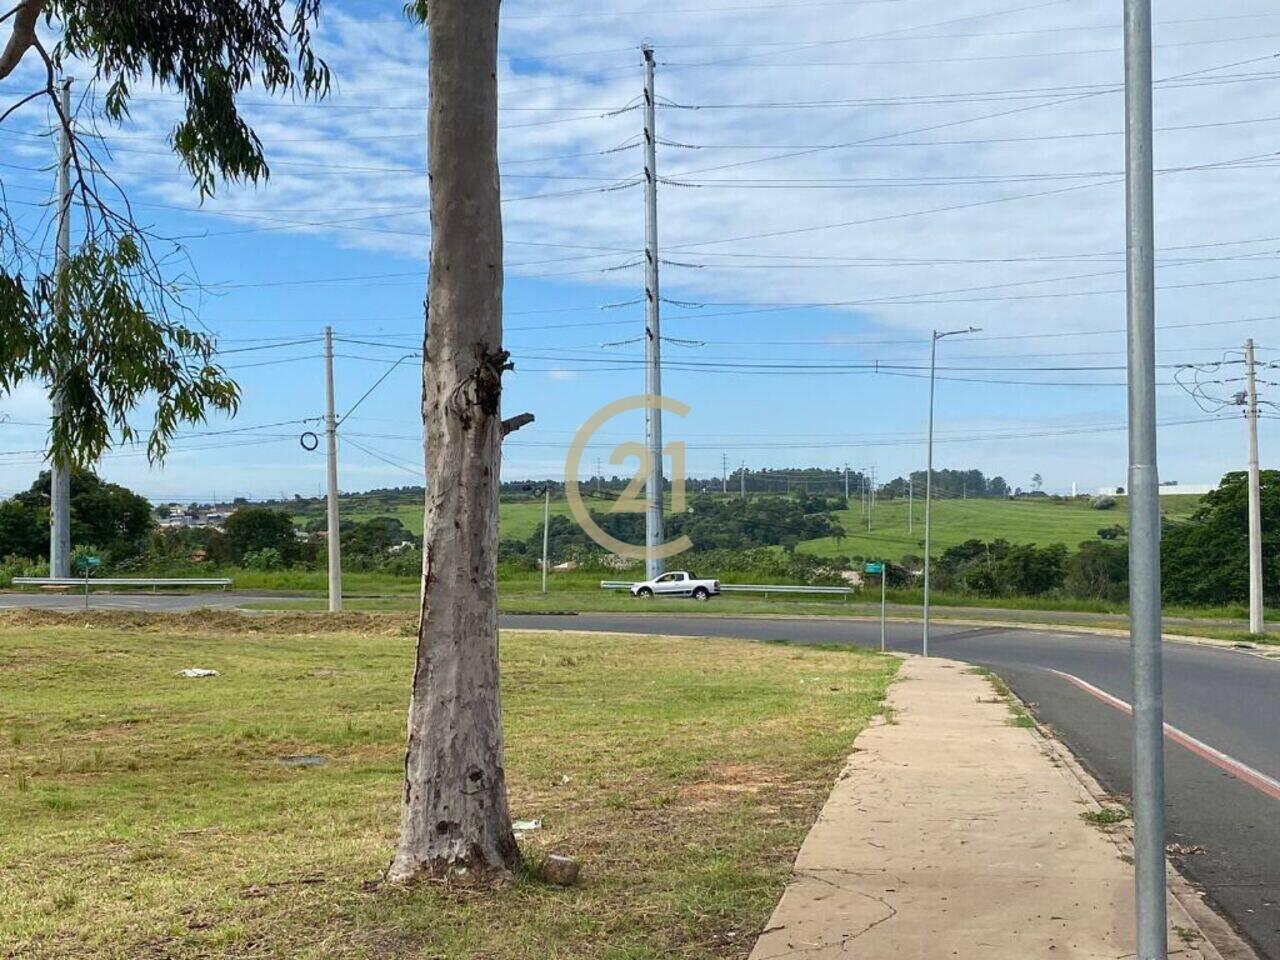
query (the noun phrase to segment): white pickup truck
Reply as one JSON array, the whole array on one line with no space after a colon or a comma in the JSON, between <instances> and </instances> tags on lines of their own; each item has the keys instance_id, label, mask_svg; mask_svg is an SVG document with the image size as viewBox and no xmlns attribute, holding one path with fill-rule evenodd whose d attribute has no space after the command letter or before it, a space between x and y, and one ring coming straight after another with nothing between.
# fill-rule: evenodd
<instances>
[{"instance_id":1,"label":"white pickup truck","mask_svg":"<svg viewBox=\"0 0 1280 960\"><path fill-rule=\"evenodd\" d=\"M702 601L721 594L721 586L718 580L696 578L687 571L668 572L654 579L632 584L630 590L633 597L649 599L658 596L683 596Z\"/></svg>"}]
</instances>

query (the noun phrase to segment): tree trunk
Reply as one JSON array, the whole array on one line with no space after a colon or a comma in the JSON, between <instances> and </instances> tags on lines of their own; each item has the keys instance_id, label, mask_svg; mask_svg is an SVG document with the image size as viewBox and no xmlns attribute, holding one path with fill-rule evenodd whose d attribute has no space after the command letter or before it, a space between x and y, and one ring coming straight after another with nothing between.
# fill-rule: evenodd
<instances>
[{"instance_id":1,"label":"tree trunk","mask_svg":"<svg viewBox=\"0 0 1280 960\"><path fill-rule=\"evenodd\" d=\"M500 0L430 0L430 60L429 153L432 239L423 399L427 465L427 488L421 616L409 717L400 842L387 874L390 881L510 870L520 862L507 802L499 681L496 582L497 525L502 424L500 410L501 380L509 357L502 348L503 249L497 153L497 43Z\"/></svg>"}]
</instances>

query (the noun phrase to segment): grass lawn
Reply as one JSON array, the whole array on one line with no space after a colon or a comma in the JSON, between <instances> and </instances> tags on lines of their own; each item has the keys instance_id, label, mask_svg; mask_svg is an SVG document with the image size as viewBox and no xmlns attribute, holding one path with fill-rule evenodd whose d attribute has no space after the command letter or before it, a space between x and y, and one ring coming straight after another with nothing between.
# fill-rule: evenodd
<instances>
[{"instance_id":1,"label":"grass lawn","mask_svg":"<svg viewBox=\"0 0 1280 960\"><path fill-rule=\"evenodd\" d=\"M1091 509L1087 500L1053 501L1047 498L1008 500L974 499L934 500L932 512L932 539L934 557L946 549L970 539L989 540L1002 538L1013 543L1051 544L1061 542L1073 549L1082 541L1097 539L1098 529L1115 525L1128 526L1128 499L1120 496L1114 509L1102 511ZM856 500L851 509L836 513L848 535L840 542L827 538L800 543L798 550L822 556L845 555L899 559L905 554L923 554L923 500L915 499L913 531L908 535L908 502L904 500L879 500L875 507L872 532L866 532L867 520ZM1200 498L1194 495L1173 495L1160 498L1162 514L1171 519L1183 519L1195 510Z\"/></svg>"},{"instance_id":2,"label":"grass lawn","mask_svg":"<svg viewBox=\"0 0 1280 960\"><path fill-rule=\"evenodd\" d=\"M549 887L528 876L492 891L427 885L403 891L376 885L396 837L406 704L413 655L412 622L400 616L76 615L14 613L0 618L0 955L29 958L485 958L743 958L774 907L794 857L858 732L877 709L897 661L864 653L723 641L513 632L502 638L509 778L514 816L544 821L524 844L529 856L560 850L583 858L584 877L574 889ZM174 673L190 665L218 669L217 678L186 681ZM322 767L286 766L282 756L322 754Z\"/></svg>"}]
</instances>

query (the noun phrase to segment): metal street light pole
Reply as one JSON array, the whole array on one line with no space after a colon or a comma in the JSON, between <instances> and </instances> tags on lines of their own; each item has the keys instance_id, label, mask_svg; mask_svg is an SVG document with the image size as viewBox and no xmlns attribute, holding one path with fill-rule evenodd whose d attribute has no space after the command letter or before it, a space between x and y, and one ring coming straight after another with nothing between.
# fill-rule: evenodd
<instances>
[{"instance_id":1,"label":"metal street light pole","mask_svg":"<svg viewBox=\"0 0 1280 960\"><path fill-rule=\"evenodd\" d=\"M942 332L933 331L931 346L928 427L925 510L924 517L925 534L924 539L922 656L929 657L930 607L930 560L931 538L931 502L933 463L933 445L937 342L943 338L976 332L981 328L969 327L965 329Z\"/></svg>"},{"instance_id":2,"label":"metal street light pole","mask_svg":"<svg viewBox=\"0 0 1280 960\"><path fill-rule=\"evenodd\" d=\"M1258 441L1258 400L1257 396L1254 341L1250 338L1245 345L1246 359L1246 415L1249 433L1248 494L1249 568L1249 611L1250 633L1261 634L1265 631L1264 616L1264 586L1262 556L1262 530Z\"/></svg>"},{"instance_id":3,"label":"metal street light pole","mask_svg":"<svg viewBox=\"0 0 1280 960\"><path fill-rule=\"evenodd\" d=\"M1130 536L1130 601L1133 701L1133 789L1137 960L1167 960L1167 935L1161 592L1155 377L1155 313L1151 0L1124 0L1125 49L1128 383Z\"/></svg>"}]
</instances>

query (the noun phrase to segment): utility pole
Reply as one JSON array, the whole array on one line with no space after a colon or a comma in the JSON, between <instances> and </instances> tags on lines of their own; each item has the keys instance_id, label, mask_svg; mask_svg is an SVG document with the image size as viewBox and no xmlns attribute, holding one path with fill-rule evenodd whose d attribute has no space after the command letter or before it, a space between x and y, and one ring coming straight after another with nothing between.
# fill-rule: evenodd
<instances>
[{"instance_id":1,"label":"utility pole","mask_svg":"<svg viewBox=\"0 0 1280 960\"><path fill-rule=\"evenodd\" d=\"M909 499L908 522L908 534L913 534L914 499L913 478L909 470L907 479Z\"/></svg>"},{"instance_id":2,"label":"utility pole","mask_svg":"<svg viewBox=\"0 0 1280 960\"><path fill-rule=\"evenodd\" d=\"M722 454L722 493L727 495L727 454Z\"/></svg>"},{"instance_id":3,"label":"utility pole","mask_svg":"<svg viewBox=\"0 0 1280 960\"><path fill-rule=\"evenodd\" d=\"M549 561L549 509L551 488L549 483L544 491L544 518L542 568L542 594L547 594L547 584Z\"/></svg>"},{"instance_id":4,"label":"utility pole","mask_svg":"<svg viewBox=\"0 0 1280 960\"><path fill-rule=\"evenodd\" d=\"M597 457L596 462L596 481L595 485L597 494L601 491L602 477L602 472L601 459Z\"/></svg>"},{"instance_id":5,"label":"utility pole","mask_svg":"<svg viewBox=\"0 0 1280 960\"><path fill-rule=\"evenodd\" d=\"M334 366L332 327L326 327L325 332L327 469L327 527L329 612L338 612L342 610L342 588L341 555L338 494L337 441L337 423L335 411Z\"/></svg>"},{"instance_id":6,"label":"utility pole","mask_svg":"<svg viewBox=\"0 0 1280 960\"><path fill-rule=\"evenodd\" d=\"M70 522L71 474L70 465L64 457L54 455L50 461L50 577L65 578L71 576L70 559L71 551ZM70 238L71 198L70 177L71 146L69 133L65 124L60 129L59 153L57 185L59 201L56 242L55 272L59 281L70 257ZM59 93L62 116L70 123L70 79L63 79ZM61 390L63 385L55 379L52 390L52 410L55 418L61 415L63 404ZM61 315L66 309L66 301L60 294L55 300L55 308ZM68 322L66 316L58 316L57 323Z\"/></svg>"},{"instance_id":7,"label":"utility pole","mask_svg":"<svg viewBox=\"0 0 1280 960\"><path fill-rule=\"evenodd\" d=\"M1249 609L1250 633L1261 634L1265 631L1264 616L1262 546L1262 529L1258 440L1257 426L1258 420L1258 404L1256 384L1254 342L1250 338L1245 345L1247 380L1247 400L1246 415L1249 431L1248 500L1249 556Z\"/></svg>"},{"instance_id":8,"label":"utility pole","mask_svg":"<svg viewBox=\"0 0 1280 960\"><path fill-rule=\"evenodd\" d=\"M1132 667L1133 739L1132 749L1137 960L1167 960L1167 917L1160 542L1160 520L1156 417L1151 0L1125 0L1125 61L1129 480L1130 516L1130 608Z\"/></svg>"},{"instance_id":9,"label":"utility pole","mask_svg":"<svg viewBox=\"0 0 1280 960\"><path fill-rule=\"evenodd\" d=\"M844 495L846 502L846 506L847 506L849 495L849 467L847 463L844 466Z\"/></svg>"},{"instance_id":10,"label":"utility pole","mask_svg":"<svg viewBox=\"0 0 1280 960\"><path fill-rule=\"evenodd\" d=\"M927 452L924 550L923 567L923 612L922 653L925 658L929 656L928 646L930 627L930 581L931 517L934 417L936 373L936 355L938 341L947 337L976 332L980 329L972 326L963 330L956 330L943 332L933 331L931 346Z\"/></svg>"},{"instance_id":11,"label":"utility pole","mask_svg":"<svg viewBox=\"0 0 1280 960\"><path fill-rule=\"evenodd\" d=\"M868 493L867 528L869 533L873 530L874 503L875 499L875 467L871 467L868 472L869 476Z\"/></svg>"},{"instance_id":12,"label":"utility pole","mask_svg":"<svg viewBox=\"0 0 1280 960\"><path fill-rule=\"evenodd\" d=\"M658 245L655 70L653 47L645 43L642 48L645 64L644 122L646 225L646 292L646 393L650 399L646 409L646 439L650 457L646 522L646 577L652 579L664 573L664 561L655 554L664 541L664 471L661 409L655 399L661 395L660 300Z\"/></svg>"}]
</instances>

